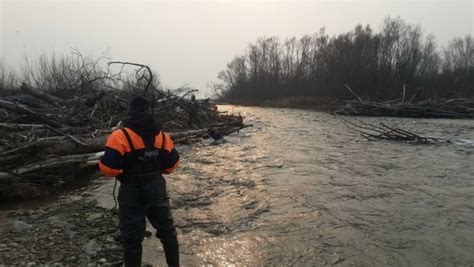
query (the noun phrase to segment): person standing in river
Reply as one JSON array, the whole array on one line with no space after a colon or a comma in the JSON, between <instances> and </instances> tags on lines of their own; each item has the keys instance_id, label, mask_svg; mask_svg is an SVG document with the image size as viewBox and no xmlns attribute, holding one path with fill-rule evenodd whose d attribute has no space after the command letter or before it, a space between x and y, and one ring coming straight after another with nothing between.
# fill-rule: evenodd
<instances>
[{"instance_id":1,"label":"person standing in river","mask_svg":"<svg viewBox=\"0 0 474 267\"><path fill-rule=\"evenodd\" d=\"M161 130L159 125L154 119L150 102L145 97L137 96L131 100L128 110L128 116L124 121L124 126L111 133L106 142L105 153L99 162L99 167L103 174L110 177L115 177L121 182L118 196L119 208L119 224L124 252L124 263L126 267L141 267L142 253L142 244L147 218L157 231L156 235L163 245L167 264L174 267L179 265L179 248L176 231L170 209L169 199L166 190L166 181L162 174L169 174L176 168L179 161L179 156L169 135Z\"/></svg>"}]
</instances>

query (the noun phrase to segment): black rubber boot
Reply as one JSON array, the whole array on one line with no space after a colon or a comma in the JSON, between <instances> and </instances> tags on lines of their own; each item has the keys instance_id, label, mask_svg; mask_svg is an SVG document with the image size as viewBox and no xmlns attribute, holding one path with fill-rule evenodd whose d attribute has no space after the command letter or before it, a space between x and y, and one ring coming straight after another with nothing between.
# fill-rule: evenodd
<instances>
[{"instance_id":1,"label":"black rubber boot","mask_svg":"<svg viewBox=\"0 0 474 267\"><path fill-rule=\"evenodd\" d=\"M174 240L170 240L162 243L164 249L167 265L170 267L179 267L179 246L177 240L175 236Z\"/></svg>"},{"instance_id":2,"label":"black rubber boot","mask_svg":"<svg viewBox=\"0 0 474 267\"><path fill-rule=\"evenodd\" d=\"M126 248L124 252L124 266L127 267L141 267L142 258L142 254L141 245L140 248L128 249Z\"/></svg>"}]
</instances>

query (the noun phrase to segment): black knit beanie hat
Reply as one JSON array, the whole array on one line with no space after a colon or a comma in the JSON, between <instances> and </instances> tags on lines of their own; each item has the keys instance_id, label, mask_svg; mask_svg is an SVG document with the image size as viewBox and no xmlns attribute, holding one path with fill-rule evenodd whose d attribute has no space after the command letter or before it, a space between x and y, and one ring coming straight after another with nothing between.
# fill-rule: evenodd
<instances>
[{"instance_id":1,"label":"black knit beanie hat","mask_svg":"<svg viewBox=\"0 0 474 267\"><path fill-rule=\"evenodd\" d=\"M145 98L141 96L135 96L130 102L128 110L129 115L133 116L142 115L145 113L151 113L151 106L150 101Z\"/></svg>"}]
</instances>

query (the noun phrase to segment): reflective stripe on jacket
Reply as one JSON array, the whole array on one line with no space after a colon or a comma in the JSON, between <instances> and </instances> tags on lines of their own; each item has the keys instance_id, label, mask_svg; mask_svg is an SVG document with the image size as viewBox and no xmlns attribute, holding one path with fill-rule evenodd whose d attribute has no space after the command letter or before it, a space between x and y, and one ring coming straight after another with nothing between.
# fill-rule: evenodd
<instances>
[{"instance_id":1,"label":"reflective stripe on jacket","mask_svg":"<svg viewBox=\"0 0 474 267\"><path fill-rule=\"evenodd\" d=\"M107 176L112 177L127 173L127 160L133 154L139 153L145 150L146 147L143 138L129 128L122 129L128 132L133 147L130 146L126 136L121 128L111 133L107 140L104 155L99 162L99 167L102 173ZM179 160L179 155L175 148L170 135L161 131L154 137L154 148L159 151L161 164L161 172L165 174L169 174L177 167Z\"/></svg>"}]
</instances>

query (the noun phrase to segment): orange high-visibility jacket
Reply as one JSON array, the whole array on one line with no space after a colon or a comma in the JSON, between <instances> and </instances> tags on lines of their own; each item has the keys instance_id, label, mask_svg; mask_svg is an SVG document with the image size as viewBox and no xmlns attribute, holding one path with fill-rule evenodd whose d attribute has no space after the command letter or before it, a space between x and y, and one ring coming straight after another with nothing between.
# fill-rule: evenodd
<instances>
[{"instance_id":1,"label":"orange high-visibility jacket","mask_svg":"<svg viewBox=\"0 0 474 267\"><path fill-rule=\"evenodd\" d=\"M125 128L119 129L111 133L107 140L104 155L99 161L99 167L102 173L107 176L112 177L122 174L126 174L125 163L127 156L133 153L139 153L145 149L145 142L139 135L129 128ZM159 151L162 167L162 174L170 174L177 166L179 161L179 155L175 148L170 135L161 131L155 136L154 147ZM122 130L127 131L134 149L130 146L126 136Z\"/></svg>"}]
</instances>

